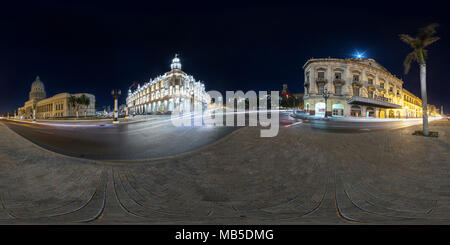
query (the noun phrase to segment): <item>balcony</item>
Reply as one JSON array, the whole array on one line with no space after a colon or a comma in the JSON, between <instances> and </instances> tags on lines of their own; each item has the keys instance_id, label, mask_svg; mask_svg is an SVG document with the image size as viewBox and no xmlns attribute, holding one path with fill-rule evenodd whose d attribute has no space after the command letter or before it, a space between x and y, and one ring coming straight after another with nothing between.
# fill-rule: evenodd
<instances>
[{"instance_id":1,"label":"balcony","mask_svg":"<svg viewBox=\"0 0 450 245\"><path fill-rule=\"evenodd\" d=\"M401 108L401 106L396 104L392 104L390 99L384 97L376 96L372 99L370 98L366 98L358 96L354 96L347 100L347 104L352 104L369 106L383 108L390 108L392 109Z\"/></svg>"},{"instance_id":2,"label":"balcony","mask_svg":"<svg viewBox=\"0 0 450 245\"><path fill-rule=\"evenodd\" d=\"M345 80L344 80L340 78L336 78L333 80L333 84L336 86L341 86L345 85Z\"/></svg>"},{"instance_id":3,"label":"balcony","mask_svg":"<svg viewBox=\"0 0 450 245\"><path fill-rule=\"evenodd\" d=\"M353 80L352 85L353 86L360 87L364 86L363 85L362 81L357 80Z\"/></svg>"},{"instance_id":4,"label":"balcony","mask_svg":"<svg viewBox=\"0 0 450 245\"><path fill-rule=\"evenodd\" d=\"M327 79L326 79L322 77L318 77L316 80L316 83L321 84L321 83L326 84L328 82Z\"/></svg>"}]
</instances>

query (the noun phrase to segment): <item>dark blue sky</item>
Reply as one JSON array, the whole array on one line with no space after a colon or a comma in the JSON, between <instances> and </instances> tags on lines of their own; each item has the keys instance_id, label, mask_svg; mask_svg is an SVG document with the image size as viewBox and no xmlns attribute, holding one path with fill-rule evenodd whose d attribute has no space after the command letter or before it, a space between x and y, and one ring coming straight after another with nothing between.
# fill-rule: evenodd
<instances>
[{"instance_id":1,"label":"dark blue sky","mask_svg":"<svg viewBox=\"0 0 450 245\"><path fill-rule=\"evenodd\" d=\"M63 92L87 92L95 94L100 106L112 104L111 89L120 87L124 92L133 81L144 82L169 70L169 64L175 53L180 53L184 71L205 82L208 90L281 90L282 83L287 83L291 92L303 92L303 72L301 68L308 58L329 57L343 58L350 57L355 50L365 51L368 57L374 59L405 81L404 87L419 96L419 83L418 68L415 64L408 75L403 75L403 60L411 49L397 38L399 33L415 34L418 28L432 22L439 22L438 34L442 39L431 46L428 63L428 96L430 104L442 105L449 113L450 101L447 68L450 51L449 20L446 6L439 2L427 1L421 6L406 2L328 1L312 1L308 3L289 1L211 1L207 2L185 1L96 1L84 2L78 1L32 1L11 1L0 5L0 112L16 109L27 100L30 86L37 74L45 84L48 96Z\"/></svg>"}]
</instances>

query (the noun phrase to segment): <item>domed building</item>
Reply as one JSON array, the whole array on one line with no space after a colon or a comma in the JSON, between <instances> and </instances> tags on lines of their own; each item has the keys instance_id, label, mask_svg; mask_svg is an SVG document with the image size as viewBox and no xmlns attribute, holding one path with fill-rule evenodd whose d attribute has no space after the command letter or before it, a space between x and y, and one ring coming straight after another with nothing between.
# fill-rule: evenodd
<instances>
[{"instance_id":1,"label":"domed building","mask_svg":"<svg viewBox=\"0 0 450 245\"><path fill-rule=\"evenodd\" d=\"M23 107L18 108L18 115L20 119L33 119L35 113L37 119L48 119L64 117L74 117L77 113L82 116L90 116L95 115L95 96L91 94L85 93L72 94L66 93L60 93L47 99L46 97L45 84L41 81L39 76L37 76L31 87L29 94L29 100L25 102ZM84 95L88 102L84 105L71 105L70 101L70 97L80 97Z\"/></svg>"},{"instance_id":2,"label":"domed building","mask_svg":"<svg viewBox=\"0 0 450 245\"><path fill-rule=\"evenodd\" d=\"M192 77L181 70L182 65L177 55L176 54L170 66L171 70L163 75L161 75L140 86L135 87L133 92L130 88L126 101L128 113L132 115L139 114L164 113L171 113L176 112L180 113L194 111L200 111L206 109L211 100L206 92L204 83L197 81Z\"/></svg>"},{"instance_id":3,"label":"domed building","mask_svg":"<svg viewBox=\"0 0 450 245\"><path fill-rule=\"evenodd\" d=\"M38 101L43 99L47 97L46 96L45 87L43 83L40 79L39 76L37 76L35 81L32 83L31 90L29 94L29 100L36 100Z\"/></svg>"}]
</instances>

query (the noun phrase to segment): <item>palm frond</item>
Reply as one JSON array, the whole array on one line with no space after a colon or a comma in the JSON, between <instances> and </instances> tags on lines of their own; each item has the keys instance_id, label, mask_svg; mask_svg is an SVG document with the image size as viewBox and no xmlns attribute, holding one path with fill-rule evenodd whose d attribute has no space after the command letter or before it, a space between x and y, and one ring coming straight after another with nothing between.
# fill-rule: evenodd
<instances>
[{"instance_id":1,"label":"palm frond","mask_svg":"<svg viewBox=\"0 0 450 245\"><path fill-rule=\"evenodd\" d=\"M407 34L399 34L399 36L400 40L401 40L412 47L415 48L414 45L415 47L415 42L416 42L415 38L414 38Z\"/></svg>"},{"instance_id":2,"label":"palm frond","mask_svg":"<svg viewBox=\"0 0 450 245\"><path fill-rule=\"evenodd\" d=\"M414 51L410 53L406 56L406 57L403 63L404 67L404 73L407 74L409 72L411 65L412 62L415 61L417 62L419 60L416 52Z\"/></svg>"},{"instance_id":3,"label":"palm frond","mask_svg":"<svg viewBox=\"0 0 450 245\"><path fill-rule=\"evenodd\" d=\"M436 28L440 25L437 23L432 23L428 25L419 29L419 34L428 35L426 36L431 36L435 34L436 32Z\"/></svg>"},{"instance_id":4,"label":"palm frond","mask_svg":"<svg viewBox=\"0 0 450 245\"><path fill-rule=\"evenodd\" d=\"M417 38L423 42L424 42L433 36L436 32L436 30L435 29L440 25L436 23L432 23L422 28L420 28L418 33Z\"/></svg>"},{"instance_id":5,"label":"palm frond","mask_svg":"<svg viewBox=\"0 0 450 245\"><path fill-rule=\"evenodd\" d=\"M425 40L424 39L423 47L424 47L428 46L437 41L441 38L438 37L431 37L429 38Z\"/></svg>"}]
</instances>

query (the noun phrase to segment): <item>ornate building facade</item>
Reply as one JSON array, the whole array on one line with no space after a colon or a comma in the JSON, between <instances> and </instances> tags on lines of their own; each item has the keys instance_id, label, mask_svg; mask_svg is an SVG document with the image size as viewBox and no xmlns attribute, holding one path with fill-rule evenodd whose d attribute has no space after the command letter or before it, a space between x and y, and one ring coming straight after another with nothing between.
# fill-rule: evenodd
<instances>
[{"instance_id":1,"label":"ornate building facade","mask_svg":"<svg viewBox=\"0 0 450 245\"><path fill-rule=\"evenodd\" d=\"M422 109L423 111L422 104L422 100L407 90L403 88L403 107L405 111L405 117L409 118L422 117Z\"/></svg>"},{"instance_id":2,"label":"ornate building facade","mask_svg":"<svg viewBox=\"0 0 450 245\"><path fill-rule=\"evenodd\" d=\"M421 103L420 99L403 89L403 81L394 76L385 68L372 59L345 59L323 58L321 59L311 59L307 61L303 67L304 71L304 110L311 115L322 117L327 113L328 116L341 117L395 118L420 117L422 112L420 108ZM329 94L326 107L323 94L325 91ZM405 95L411 99L412 103L404 102Z\"/></svg>"},{"instance_id":3,"label":"ornate building facade","mask_svg":"<svg viewBox=\"0 0 450 245\"><path fill-rule=\"evenodd\" d=\"M23 107L18 108L18 116L22 119L33 119L35 112L37 119L46 119L76 116L76 109L70 105L69 100L71 96L79 97L85 95L90 101L89 106L79 106L79 115L85 116L90 116L95 115L95 96L91 94L85 93L72 94L66 93L61 93L49 98L46 98L45 86L38 76L32 84L30 93L29 94L29 100L25 102Z\"/></svg>"},{"instance_id":4,"label":"ornate building facade","mask_svg":"<svg viewBox=\"0 0 450 245\"><path fill-rule=\"evenodd\" d=\"M128 91L128 95L126 99L127 108L129 115L159 113L179 113L195 111L201 111L206 109L211 100L209 96L206 92L204 83L197 81L191 76L182 71L180 60L176 55L170 66L171 70L163 75L157 77L144 84L143 86L138 85L137 89Z\"/></svg>"}]
</instances>

